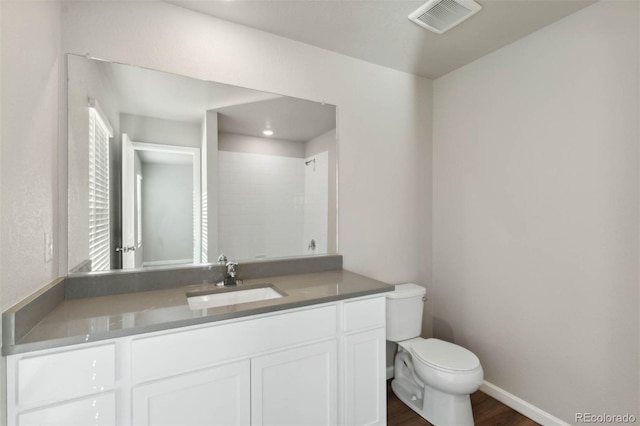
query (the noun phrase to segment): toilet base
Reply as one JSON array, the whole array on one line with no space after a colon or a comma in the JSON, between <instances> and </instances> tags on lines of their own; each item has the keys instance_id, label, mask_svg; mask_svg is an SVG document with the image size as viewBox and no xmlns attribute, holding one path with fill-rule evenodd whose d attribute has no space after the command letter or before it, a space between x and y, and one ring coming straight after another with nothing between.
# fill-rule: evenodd
<instances>
[{"instance_id":1,"label":"toilet base","mask_svg":"<svg viewBox=\"0 0 640 426\"><path fill-rule=\"evenodd\" d=\"M413 381L403 377L392 379L391 387L394 393L402 402L428 421L437 426L474 426L472 409L469 395L459 395L447 394L427 386L423 388L418 387Z\"/></svg>"},{"instance_id":2,"label":"toilet base","mask_svg":"<svg viewBox=\"0 0 640 426\"><path fill-rule=\"evenodd\" d=\"M422 398L418 398L416 390L417 386L413 383L408 382L400 379L393 379L391 383L391 387L394 394L406 405L412 409L417 413L423 417L422 412L423 400ZM421 388L419 392L422 392Z\"/></svg>"}]
</instances>

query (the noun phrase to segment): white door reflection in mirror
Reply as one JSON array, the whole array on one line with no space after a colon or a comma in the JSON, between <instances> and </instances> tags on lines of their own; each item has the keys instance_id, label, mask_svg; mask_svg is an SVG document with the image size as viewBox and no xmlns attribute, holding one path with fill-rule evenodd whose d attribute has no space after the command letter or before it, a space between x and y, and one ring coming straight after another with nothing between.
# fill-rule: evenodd
<instances>
[{"instance_id":1,"label":"white door reflection in mirror","mask_svg":"<svg viewBox=\"0 0 640 426\"><path fill-rule=\"evenodd\" d=\"M123 134L122 137L122 246L120 252L122 255L122 262L123 268L135 268L135 242L134 238L135 228L134 216L135 208L135 196L134 192L135 188L135 154L133 145L127 134Z\"/></svg>"},{"instance_id":2,"label":"white door reflection in mirror","mask_svg":"<svg viewBox=\"0 0 640 426\"><path fill-rule=\"evenodd\" d=\"M200 195L200 149L188 147L130 141L127 135L123 133L123 218L122 237L129 247L133 246L136 250L123 250L123 268L136 268L147 266L189 264L200 258L201 245L200 236L201 222Z\"/></svg>"}]
</instances>

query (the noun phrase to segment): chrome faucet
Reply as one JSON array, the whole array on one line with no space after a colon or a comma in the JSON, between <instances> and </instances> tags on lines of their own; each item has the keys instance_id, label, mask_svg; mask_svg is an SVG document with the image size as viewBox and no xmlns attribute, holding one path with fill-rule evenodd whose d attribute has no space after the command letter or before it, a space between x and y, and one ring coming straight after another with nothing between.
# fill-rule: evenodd
<instances>
[{"instance_id":1,"label":"chrome faucet","mask_svg":"<svg viewBox=\"0 0 640 426\"><path fill-rule=\"evenodd\" d=\"M228 261L227 257L222 253L218 258L219 263L225 264L226 269L223 282L221 283L225 286L232 286L237 285L237 268L238 263L236 262Z\"/></svg>"},{"instance_id":2,"label":"chrome faucet","mask_svg":"<svg viewBox=\"0 0 640 426\"><path fill-rule=\"evenodd\" d=\"M224 280L224 285L227 286L233 286L237 285L237 267L238 263L230 261L226 263L226 272Z\"/></svg>"}]
</instances>

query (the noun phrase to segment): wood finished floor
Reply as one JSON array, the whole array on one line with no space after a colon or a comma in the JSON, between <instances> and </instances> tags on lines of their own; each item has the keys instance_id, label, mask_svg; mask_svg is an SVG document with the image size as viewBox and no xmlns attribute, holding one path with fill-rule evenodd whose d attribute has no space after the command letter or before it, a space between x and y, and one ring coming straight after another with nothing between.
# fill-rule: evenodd
<instances>
[{"instance_id":1,"label":"wood finished floor","mask_svg":"<svg viewBox=\"0 0 640 426\"><path fill-rule=\"evenodd\" d=\"M514 410L482 392L478 391L471 395L472 407L476 426L533 426L538 424ZM417 414L398 399L391 389L389 380L387 383L387 426L418 426L422 425L429 426L431 424Z\"/></svg>"}]
</instances>

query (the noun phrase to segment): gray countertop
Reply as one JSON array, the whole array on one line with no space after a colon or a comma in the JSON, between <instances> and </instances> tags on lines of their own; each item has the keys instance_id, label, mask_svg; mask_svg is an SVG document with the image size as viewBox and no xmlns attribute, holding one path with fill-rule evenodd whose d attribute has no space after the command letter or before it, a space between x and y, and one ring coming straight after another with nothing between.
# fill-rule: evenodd
<instances>
[{"instance_id":1,"label":"gray countertop","mask_svg":"<svg viewBox=\"0 0 640 426\"><path fill-rule=\"evenodd\" d=\"M3 347L3 353L7 355L144 333L236 318L391 291L394 287L379 281L343 270L329 271L246 280L243 285L271 283L288 295L282 298L197 310L190 310L185 293L216 288L211 283L139 292L73 299L66 299L59 304L15 344Z\"/></svg>"}]
</instances>

